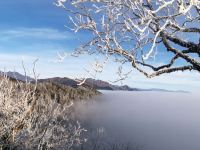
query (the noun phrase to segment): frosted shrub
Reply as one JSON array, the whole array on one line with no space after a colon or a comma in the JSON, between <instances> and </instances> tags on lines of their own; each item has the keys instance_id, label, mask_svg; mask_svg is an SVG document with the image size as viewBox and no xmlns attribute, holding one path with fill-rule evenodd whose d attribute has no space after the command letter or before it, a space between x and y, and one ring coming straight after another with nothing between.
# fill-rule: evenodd
<instances>
[{"instance_id":1,"label":"frosted shrub","mask_svg":"<svg viewBox=\"0 0 200 150\"><path fill-rule=\"evenodd\" d=\"M86 131L80 127L80 123L72 119L71 116L72 103L66 103L62 105L53 100L48 97L43 93L36 88L40 85L29 83L25 83L10 79L6 77L1 77L0 80L0 149L36 149L40 150L47 149L71 149L72 146L81 144L84 140L80 138L82 131Z\"/></svg>"}]
</instances>

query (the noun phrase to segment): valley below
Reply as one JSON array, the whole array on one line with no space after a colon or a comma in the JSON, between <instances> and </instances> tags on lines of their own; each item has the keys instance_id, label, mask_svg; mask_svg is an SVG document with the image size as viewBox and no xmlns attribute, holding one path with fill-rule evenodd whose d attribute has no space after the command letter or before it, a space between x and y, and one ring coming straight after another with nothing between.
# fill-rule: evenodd
<instances>
[{"instance_id":1,"label":"valley below","mask_svg":"<svg viewBox=\"0 0 200 150\"><path fill-rule=\"evenodd\" d=\"M120 150L126 149L135 150L196 150L200 149L199 138L200 140L200 132L199 128L200 124L200 102L197 93L177 93L155 92L145 92L115 91L101 91L103 94L95 98L95 100L85 104L81 103L77 103L75 108L76 110L76 115L88 131L85 134L89 141L82 145L82 149L86 149L91 150L95 149L104 150L102 149L111 150L115 149Z\"/></svg>"}]
</instances>

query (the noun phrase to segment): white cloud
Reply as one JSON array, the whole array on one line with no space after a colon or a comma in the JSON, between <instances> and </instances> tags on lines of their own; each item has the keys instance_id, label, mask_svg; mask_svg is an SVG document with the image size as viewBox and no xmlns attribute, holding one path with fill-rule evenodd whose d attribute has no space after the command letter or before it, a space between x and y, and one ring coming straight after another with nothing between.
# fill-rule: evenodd
<instances>
[{"instance_id":1,"label":"white cloud","mask_svg":"<svg viewBox=\"0 0 200 150\"><path fill-rule=\"evenodd\" d=\"M0 70L13 71L17 71L21 73L24 73L22 62L23 60L26 69L29 75L32 75L33 63L38 57L40 59L39 60L36 65L36 71L39 75L40 73L40 78L54 77L56 76L65 77L69 77L74 78L74 77L85 73L84 68L86 68L88 64L89 59L88 56L82 57L72 57L70 56L65 59L62 63L54 63L58 58L57 59L56 51L52 52L50 49L50 53L44 52L39 54L35 53L36 54L30 53L22 53L18 54L10 53L0 53L0 59L1 61L0 66Z\"/></svg>"},{"instance_id":2,"label":"white cloud","mask_svg":"<svg viewBox=\"0 0 200 150\"><path fill-rule=\"evenodd\" d=\"M15 38L30 38L39 39L56 40L64 40L73 38L73 35L68 32L63 32L56 29L50 28L18 28L14 29L0 30L0 39L3 40L9 40Z\"/></svg>"},{"instance_id":3,"label":"white cloud","mask_svg":"<svg viewBox=\"0 0 200 150\"><path fill-rule=\"evenodd\" d=\"M37 58L29 55L17 54L0 54L0 58L1 62L6 62L7 63L11 62L20 61L20 60L23 61L29 61L34 59Z\"/></svg>"}]
</instances>

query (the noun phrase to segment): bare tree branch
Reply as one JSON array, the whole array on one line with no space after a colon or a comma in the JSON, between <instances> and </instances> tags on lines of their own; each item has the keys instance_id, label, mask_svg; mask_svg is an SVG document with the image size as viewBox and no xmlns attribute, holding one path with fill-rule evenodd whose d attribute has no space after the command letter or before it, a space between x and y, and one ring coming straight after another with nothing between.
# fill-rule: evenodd
<instances>
[{"instance_id":1,"label":"bare tree branch","mask_svg":"<svg viewBox=\"0 0 200 150\"><path fill-rule=\"evenodd\" d=\"M92 38L89 42L82 46L81 51L87 51L91 50L93 54L102 54L106 56L112 57L119 56L123 65L126 62L130 62L134 68L143 74L148 77L154 77L165 73L169 73L178 71L193 70L200 71L200 10L200 0L158 0L160 1L152 0L77 0L57 0L57 5L65 9L66 11L72 26L69 28L76 33L80 30L88 31ZM158 63L163 64L155 67L152 63L151 59L159 56L161 52L166 54L168 62L166 60ZM176 63L177 59L181 60L185 60L185 62L181 64ZM168 53L173 54L171 59L168 58ZM146 68L150 68L153 72L148 72Z\"/></svg>"}]
</instances>

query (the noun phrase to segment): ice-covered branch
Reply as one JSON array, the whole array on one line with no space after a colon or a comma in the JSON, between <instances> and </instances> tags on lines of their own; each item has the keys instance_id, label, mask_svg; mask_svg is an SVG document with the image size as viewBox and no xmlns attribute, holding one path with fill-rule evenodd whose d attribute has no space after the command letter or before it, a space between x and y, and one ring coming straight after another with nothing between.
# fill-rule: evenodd
<instances>
[{"instance_id":1,"label":"ice-covered branch","mask_svg":"<svg viewBox=\"0 0 200 150\"><path fill-rule=\"evenodd\" d=\"M82 30L90 34L91 39L89 42L82 46L82 50L85 51L91 50L93 54L102 54L111 57L119 56L119 59L124 60L120 62L130 62L134 68L148 77L158 76L164 73L170 73L176 71L193 70L200 71L200 41L199 43L200 35L200 25L199 21L200 17L200 0L161 0L157 1L151 0L75 0L67 0L65 1L57 0L57 6L63 7L64 5L68 16L72 26L70 27L75 32ZM160 53L164 53L168 58L168 53L175 55L170 59L161 58L163 61L161 66L154 66L152 59L152 54L155 61L156 57L160 58ZM178 60L185 60L185 62L178 65L175 61ZM153 69L153 72L148 72L147 68ZM192 54L198 54L195 56ZM101 68L100 66L96 67Z\"/></svg>"}]
</instances>

